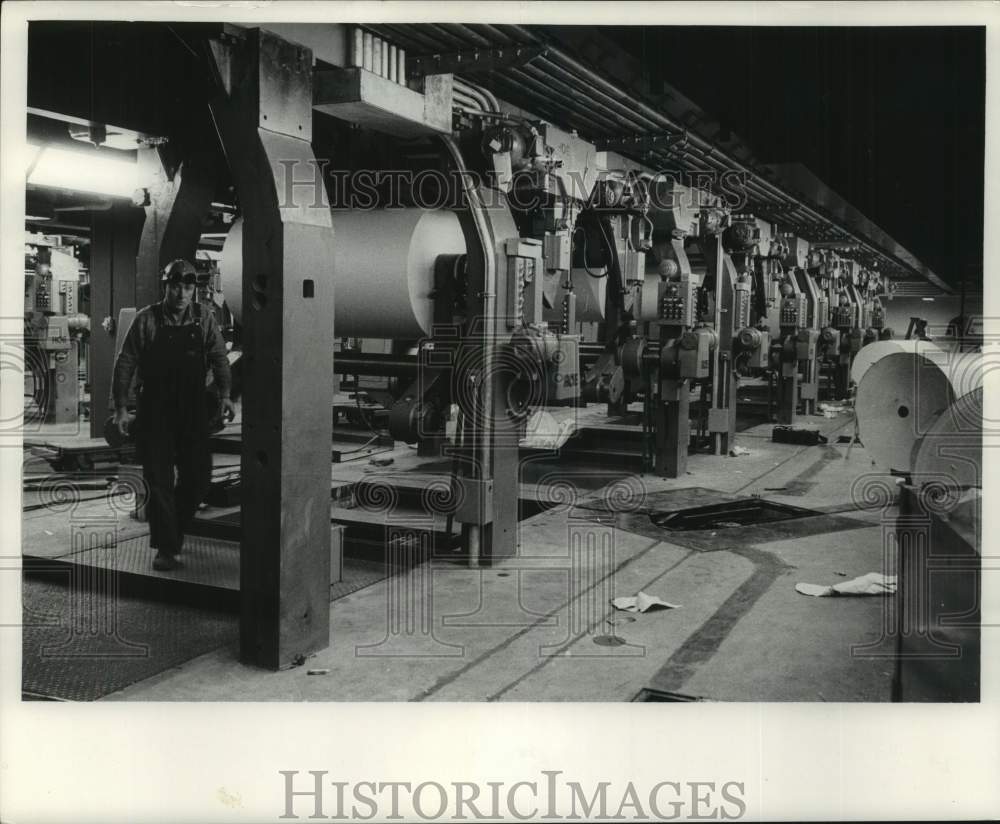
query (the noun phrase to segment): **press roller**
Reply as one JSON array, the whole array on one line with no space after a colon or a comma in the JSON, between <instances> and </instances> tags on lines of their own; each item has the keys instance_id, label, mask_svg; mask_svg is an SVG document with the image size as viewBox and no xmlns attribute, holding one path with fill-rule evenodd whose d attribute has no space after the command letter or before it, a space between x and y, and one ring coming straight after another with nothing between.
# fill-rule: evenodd
<instances>
[{"instance_id":1,"label":"press roller","mask_svg":"<svg viewBox=\"0 0 1000 824\"><path fill-rule=\"evenodd\" d=\"M466 254L466 244L458 218L453 212L407 208L366 211L332 211L335 256L328 272L316 274L319 283L332 276L335 293L334 328L337 336L400 339L420 339L432 333L434 269L438 256ZM243 221L240 217L234 222L226 239L219 264L223 291L235 317L240 318L242 307L242 259Z\"/></svg>"}]
</instances>

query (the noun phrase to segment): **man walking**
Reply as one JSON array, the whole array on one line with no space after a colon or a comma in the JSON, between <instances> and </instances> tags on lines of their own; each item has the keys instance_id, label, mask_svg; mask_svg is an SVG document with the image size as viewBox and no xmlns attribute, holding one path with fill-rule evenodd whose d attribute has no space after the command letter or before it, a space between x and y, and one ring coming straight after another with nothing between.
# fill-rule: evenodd
<instances>
[{"instance_id":1,"label":"man walking","mask_svg":"<svg viewBox=\"0 0 1000 824\"><path fill-rule=\"evenodd\" d=\"M184 535L208 487L211 474L211 454L209 450L209 416L205 389L207 370L211 368L220 399L221 414L230 418L236 413L229 396L231 381L225 343L213 315L195 301L196 269L190 262L179 259L167 265L162 276L165 288L163 300L139 311L134 319L115 364L113 386L115 409L114 423L124 436L132 420L126 408L132 377L137 373L138 398L137 413L133 427L149 496L146 504L151 546L158 550L152 566L159 571L177 568Z\"/></svg>"}]
</instances>

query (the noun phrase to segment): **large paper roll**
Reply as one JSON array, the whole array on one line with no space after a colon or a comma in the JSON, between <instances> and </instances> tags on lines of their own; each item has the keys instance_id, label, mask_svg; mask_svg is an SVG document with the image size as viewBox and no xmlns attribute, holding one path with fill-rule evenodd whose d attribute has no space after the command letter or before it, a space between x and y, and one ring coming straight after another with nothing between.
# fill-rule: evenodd
<instances>
[{"instance_id":1,"label":"large paper roll","mask_svg":"<svg viewBox=\"0 0 1000 824\"><path fill-rule=\"evenodd\" d=\"M337 336L384 338L419 338L432 332L434 268L437 256L466 254L466 244L457 216L452 212L415 209L392 209L373 211L334 211L334 329Z\"/></svg>"},{"instance_id":2,"label":"large paper roll","mask_svg":"<svg viewBox=\"0 0 1000 824\"><path fill-rule=\"evenodd\" d=\"M983 419L983 391L980 387L958 398L933 423L926 434L915 443L911 462L914 481L928 480L942 482L953 488L982 487Z\"/></svg>"},{"instance_id":3,"label":"large paper roll","mask_svg":"<svg viewBox=\"0 0 1000 824\"><path fill-rule=\"evenodd\" d=\"M220 276L221 289L226 303L235 318L238 322L242 318L243 260L243 217L234 220L225 239L218 265Z\"/></svg>"},{"instance_id":4,"label":"large paper roll","mask_svg":"<svg viewBox=\"0 0 1000 824\"><path fill-rule=\"evenodd\" d=\"M466 244L458 218L453 212L412 209L332 212L335 253L328 272L316 272L317 279L332 277L334 282L334 331L337 336L402 339L422 337L432 332L434 269L438 256L466 254ZM224 295L235 317L240 318L242 299L242 250L243 222L241 217L234 222L225 241L219 265Z\"/></svg>"},{"instance_id":5,"label":"large paper roll","mask_svg":"<svg viewBox=\"0 0 1000 824\"><path fill-rule=\"evenodd\" d=\"M981 386L983 367L981 353L954 354L936 351L890 351L872 363L864 373L858 386L855 408L860 439L876 463L887 469L909 473L913 467L914 444L931 430L936 421L957 399Z\"/></svg>"},{"instance_id":6,"label":"large paper roll","mask_svg":"<svg viewBox=\"0 0 1000 824\"><path fill-rule=\"evenodd\" d=\"M937 359L942 363L946 362L948 355L933 342L918 340L888 340L871 343L865 346L856 354L851 367L850 378L855 385L859 385L862 377L872 364L889 354L899 352L907 353L918 352Z\"/></svg>"}]
</instances>

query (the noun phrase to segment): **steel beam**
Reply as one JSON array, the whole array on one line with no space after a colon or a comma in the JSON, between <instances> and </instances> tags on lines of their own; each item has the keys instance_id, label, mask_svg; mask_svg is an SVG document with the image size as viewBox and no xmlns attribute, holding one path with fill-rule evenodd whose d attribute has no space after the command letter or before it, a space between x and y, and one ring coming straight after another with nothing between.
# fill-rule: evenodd
<instances>
[{"instance_id":1,"label":"steel beam","mask_svg":"<svg viewBox=\"0 0 1000 824\"><path fill-rule=\"evenodd\" d=\"M278 670L329 644L330 452L315 445L330 443L332 431L333 372L326 365L334 348L332 281L318 278L333 257L333 231L329 209L318 204L312 192L298 191L298 197L287 200L284 173L297 161L297 179L307 178L315 158L312 149L312 53L307 49L256 28L210 41L221 90L210 103L243 213L243 322L244 370L241 525L240 644L242 661ZM325 368L302 368L316 356Z\"/></svg>"}]
</instances>

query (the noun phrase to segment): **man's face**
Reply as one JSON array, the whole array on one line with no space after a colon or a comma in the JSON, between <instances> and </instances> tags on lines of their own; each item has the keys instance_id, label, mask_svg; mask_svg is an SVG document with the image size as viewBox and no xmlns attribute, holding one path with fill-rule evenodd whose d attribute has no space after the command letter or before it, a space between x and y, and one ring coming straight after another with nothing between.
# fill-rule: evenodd
<instances>
[{"instance_id":1,"label":"man's face","mask_svg":"<svg viewBox=\"0 0 1000 824\"><path fill-rule=\"evenodd\" d=\"M168 283L166 287L166 303L171 310L179 312L184 310L192 301L195 290L194 284L187 284L180 282L173 283Z\"/></svg>"}]
</instances>

